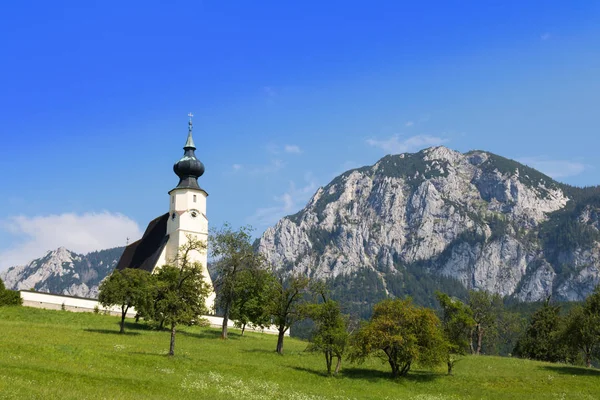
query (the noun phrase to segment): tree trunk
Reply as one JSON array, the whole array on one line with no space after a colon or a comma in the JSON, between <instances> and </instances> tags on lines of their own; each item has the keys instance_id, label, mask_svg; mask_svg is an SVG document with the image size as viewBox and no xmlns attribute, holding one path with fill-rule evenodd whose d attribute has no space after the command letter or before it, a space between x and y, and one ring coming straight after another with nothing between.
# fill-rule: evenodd
<instances>
[{"instance_id":1,"label":"tree trunk","mask_svg":"<svg viewBox=\"0 0 600 400\"><path fill-rule=\"evenodd\" d=\"M222 329L221 338L222 339L226 340L228 335L228 325L229 309L229 305L227 304L226 303L225 307L222 325Z\"/></svg>"},{"instance_id":2,"label":"tree trunk","mask_svg":"<svg viewBox=\"0 0 600 400\"><path fill-rule=\"evenodd\" d=\"M448 375L452 375L452 370L454 362L450 361L447 361Z\"/></svg>"},{"instance_id":3,"label":"tree trunk","mask_svg":"<svg viewBox=\"0 0 600 400\"><path fill-rule=\"evenodd\" d=\"M589 368L592 366L591 359L591 355L590 353L586 351L585 356L586 363L586 367Z\"/></svg>"},{"instance_id":4,"label":"tree trunk","mask_svg":"<svg viewBox=\"0 0 600 400\"><path fill-rule=\"evenodd\" d=\"M279 333L278 337L277 346L276 350L278 354L283 355L283 345L285 332L285 328L279 327Z\"/></svg>"},{"instance_id":5,"label":"tree trunk","mask_svg":"<svg viewBox=\"0 0 600 400\"><path fill-rule=\"evenodd\" d=\"M331 375L332 357L332 355L330 351L325 351L324 353L326 360L327 374L330 375Z\"/></svg>"},{"instance_id":6,"label":"tree trunk","mask_svg":"<svg viewBox=\"0 0 600 400\"><path fill-rule=\"evenodd\" d=\"M475 351L473 343L474 328L471 328L470 333L469 339L470 339L469 343L470 349L472 355L475 354Z\"/></svg>"},{"instance_id":7,"label":"tree trunk","mask_svg":"<svg viewBox=\"0 0 600 400\"><path fill-rule=\"evenodd\" d=\"M127 306L122 306L121 309L122 312L120 324L120 332L121 334L125 333L124 326L125 318L129 307Z\"/></svg>"},{"instance_id":8,"label":"tree trunk","mask_svg":"<svg viewBox=\"0 0 600 400\"><path fill-rule=\"evenodd\" d=\"M404 365L401 370L399 375L402 376L408 375L407 374L410 369L411 365L411 363L409 362L405 364Z\"/></svg>"},{"instance_id":9,"label":"tree trunk","mask_svg":"<svg viewBox=\"0 0 600 400\"><path fill-rule=\"evenodd\" d=\"M477 332L478 338L476 355L480 355L481 351L483 335L484 331L480 324L478 324L477 327Z\"/></svg>"},{"instance_id":10,"label":"tree trunk","mask_svg":"<svg viewBox=\"0 0 600 400\"><path fill-rule=\"evenodd\" d=\"M337 362L335 370L334 375L337 375L339 372L341 368L342 361L342 357L341 356L337 356Z\"/></svg>"},{"instance_id":11,"label":"tree trunk","mask_svg":"<svg viewBox=\"0 0 600 400\"><path fill-rule=\"evenodd\" d=\"M246 328L246 324L245 322L242 326L241 336L244 336L245 328Z\"/></svg>"},{"instance_id":12,"label":"tree trunk","mask_svg":"<svg viewBox=\"0 0 600 400\"><path fill-rule=\"evenodd\" d=\"M174 356L175 345L176 325L177 324L173 323L171 325L171 334L170 345L169 356Z\"/></svg>"}]
</instances>

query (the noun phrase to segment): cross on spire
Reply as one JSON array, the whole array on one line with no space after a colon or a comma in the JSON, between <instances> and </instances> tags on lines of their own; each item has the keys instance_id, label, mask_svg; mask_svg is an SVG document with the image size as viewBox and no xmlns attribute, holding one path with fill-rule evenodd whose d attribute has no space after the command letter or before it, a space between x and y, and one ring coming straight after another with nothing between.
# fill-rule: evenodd
<instances>
[{"instance_id":1,"label":"cross on spire","mask_svg":"<svg viewBox=\"0 0 600 400\"><path fill-rule=\"evenodd\" d=\"M193 114L190 112L188 115L189 119L188 126L188 130L191 135L192 130L192 126L193 126L192 122Z\"/></svg>"}]
</instances>

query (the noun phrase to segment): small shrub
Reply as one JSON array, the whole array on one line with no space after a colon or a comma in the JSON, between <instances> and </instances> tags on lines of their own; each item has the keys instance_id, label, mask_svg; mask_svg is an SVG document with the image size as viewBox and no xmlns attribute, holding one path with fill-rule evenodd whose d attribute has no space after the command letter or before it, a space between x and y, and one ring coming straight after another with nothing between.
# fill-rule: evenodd
<instances>
[{"instance_id":1,"label":"small shrub","mask_svg":"<svg viewBox=\"0 0 600 400\"><path fill-rule=\"evenodd\" d=\"M0 292L0 306L15 306L22 305L22 299L21 299L19 291L8 290L4 290Z\"/></svg>"},{"instance_id":2,"label":"small shrub","mask_svg":"<svg viewBox=\"0 0 600 400\"><path fill-rule=\"evenodd\" d=\"M61 305L61 309L62 311L66 311L65 303L63 302Z\"/></svg>"},{"instance_id":3,"label":"small shrub","mask_svg":"<svg viewBox=\"0 0 600 400\"><path fill-rule=\"evenodd\" d=\"M98 305L95 305L94 310L93 308L93 312L94 314L98 314L100 313L100 309Z\"/></svg>"}]
</instances>

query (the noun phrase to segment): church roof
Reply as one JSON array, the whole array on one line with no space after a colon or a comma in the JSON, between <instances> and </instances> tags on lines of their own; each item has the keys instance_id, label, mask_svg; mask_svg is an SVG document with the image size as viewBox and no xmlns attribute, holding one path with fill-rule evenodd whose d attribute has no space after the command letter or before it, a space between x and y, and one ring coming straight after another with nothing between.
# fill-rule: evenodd
<instances>
[{"instance_id":1,"label":"church roof","mask_svg":"<svg viewBox=\"0 0 600 400\"><path fill-rule=\"evenodd\" d=\"M168 240L167 229L167 225L169 212L156 218L149 223L144 234L141 239L127 246L118 263L116 269L121 270L126 268L141 269L152 272Z\"/></svg>"}]
</instances>

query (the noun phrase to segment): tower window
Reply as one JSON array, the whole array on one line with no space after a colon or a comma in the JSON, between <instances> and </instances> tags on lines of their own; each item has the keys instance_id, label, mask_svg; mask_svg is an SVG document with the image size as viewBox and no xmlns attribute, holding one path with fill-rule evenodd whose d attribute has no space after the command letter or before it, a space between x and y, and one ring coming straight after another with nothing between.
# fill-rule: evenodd
<instances>
[{"instance_id":1,"label":"tower window","mask_svg":"<svg viewBox=\"0 0 600 400\"><path fill-rule=\"evenodd\" d=\"M171 196L172 204L174 204L174 200L175 200L174 196Z\"/></svg>"},{"instance_id":2,"label":"tower window","mask_svg":"<svg viewBox=\"0 0 600 400\"><path fill-rule=\"evenodd\" d=\"M193 202L196 202L197 196L195 195L193 195Z\"/></svg>"}]
</instances>

